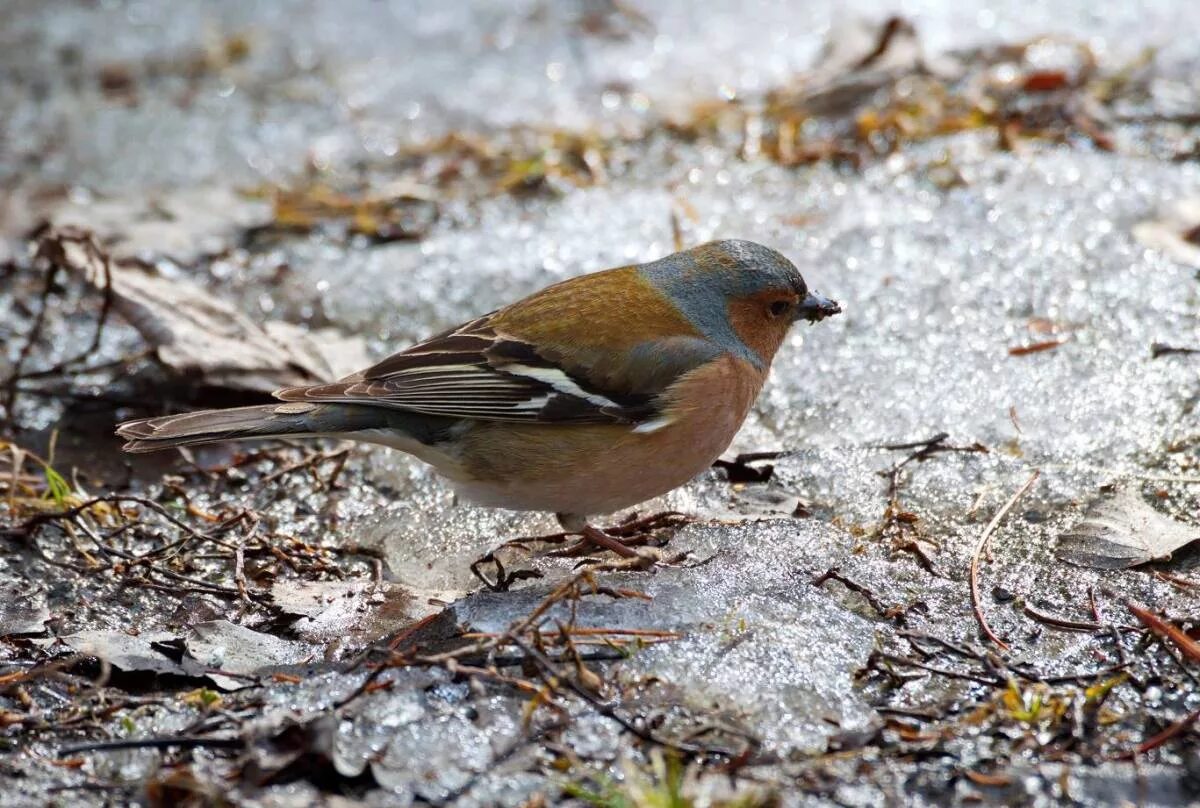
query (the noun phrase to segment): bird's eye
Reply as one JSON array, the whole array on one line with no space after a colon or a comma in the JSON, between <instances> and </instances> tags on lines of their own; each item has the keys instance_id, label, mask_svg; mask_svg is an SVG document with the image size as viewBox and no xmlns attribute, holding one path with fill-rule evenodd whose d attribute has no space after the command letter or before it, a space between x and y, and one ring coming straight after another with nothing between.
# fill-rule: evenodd
<instances>
[{"instance_id":1,"label":"bird's eye","mask_svg":"<svg viewBox=\"0 0 1200 808\"><path fill-rule=\"evenodd\" d=\"M792 305L789 301L782 300L778 300L770 304L770 312L773 317L781 317L791 311Z\"/></svg>"}]
</instances>

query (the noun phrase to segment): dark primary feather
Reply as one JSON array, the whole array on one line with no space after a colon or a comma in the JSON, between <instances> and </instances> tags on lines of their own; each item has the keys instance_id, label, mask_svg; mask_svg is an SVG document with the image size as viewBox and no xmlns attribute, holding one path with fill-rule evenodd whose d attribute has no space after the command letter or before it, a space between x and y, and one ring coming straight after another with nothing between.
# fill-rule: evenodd
<instances>
[{"instance_id":1,"label":"dark primary feather","mask_svg":"<svg viewBox=\"0 0 1200 808\"><path fill-rule=\"evenodd\" d=\"M393 430L406 435L418 442L432 445L447 438L455 424L453 420L376 407L335 404L276 403L220 410L211 410L131 421L120 424L116 433L128 440L124 451L146 452L179 446L199 445L221 441L287 436L338 434L372 430Z\"/></svg>"}]
</instances>

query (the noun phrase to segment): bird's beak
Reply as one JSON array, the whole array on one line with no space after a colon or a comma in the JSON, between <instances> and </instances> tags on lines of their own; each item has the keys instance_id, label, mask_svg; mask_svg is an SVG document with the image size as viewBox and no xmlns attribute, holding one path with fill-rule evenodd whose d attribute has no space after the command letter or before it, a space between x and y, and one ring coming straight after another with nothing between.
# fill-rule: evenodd
<instances>
[{"instance_id":1,"label":"bird's beak","mask_svg":"<svg viewBox=\"0 0 1200 808\"><path fill-rule=\"evenodd\" d=\"M796 309L796 320L806 320L811 323L815 323L827 317L840 313L841 309L838 303L818 294L809 292Z\"/></svg>"}]
</instances>

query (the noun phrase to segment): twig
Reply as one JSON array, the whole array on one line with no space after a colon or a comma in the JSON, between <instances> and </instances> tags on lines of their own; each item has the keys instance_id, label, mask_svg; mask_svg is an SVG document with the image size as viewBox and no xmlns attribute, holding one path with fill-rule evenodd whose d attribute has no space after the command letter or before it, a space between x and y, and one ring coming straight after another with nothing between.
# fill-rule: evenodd
<instances>
[{"instance_id":1,"label":"twig","mask_svg":"<svg viewBox=\"0 0 1200 808\"><path fill-rule=\"evenodd\" d=\"M938 721L945 717L944 714L937 714L915 709L881 706L876 706L874 711L886 715L893 715L901 717L910 718L921 721Z\"/></svg>"},{"instance_id":2,"label":"twig","mask_svg":"<svg viewBox=\"0 0 1200 808\"><path fill-rule=\"evenodd\" d=\"M897 451L915 449L920 449L922 453L928 453L949 438L949 432L940 432L928 439L904 443L883 444L872 447L891 451ZM907 458L904 462L908 462Z\"/></svg>"},{"instance_id":3,"label":"twig","mask_svg":"<svg viewBox=\"0 0 1200 808\"><path fill-rule=\"evenodd\" d=\"M1105 628L1102 624L1068 620L1039 612L1026 603L1023 607L1023 612L1032 619L1046 625L1068 631L1083 632L1091 633L1103 630Z\"/></svg>"},{"instance_id":4,"label":"twig","mask_svg":"<svg viewBox=\"0 0 1200 808\"><path fill-rule=\"evenodd\" d=\"M82 231L60 232L44 229L35 236L39 241L34 260L47 266L46 283L40 298L40 306L28 338L21 351L6 384L7 388L6 410L11 420L18 391L22 392L17 383L23 379L46 377L60 374L72 366L93 356L100 347L104 331L115 302L115 294L113 290L111 261L107 253L100 249L91 234ZM102 266L102 303L92 338L88 346L76 355L58 362L49 368L23 375L23 368L44 327L49 298L59 270L70 266L62 244L67 239L76 242Z\"/></svg>"},{"instance_id":5,"label":"twig","mask_svg":"<svg viewBox=\"0 0 1200 808\"><path fill-rule=\"evenodd\" d=\"M350 451L348 447L330 452L311 452L300 460L277 470L262 479L258 483L259 487L267 485L284 476L298 470L305 469L314 469L330 460L340 461L329 478L334 481L345 463Z\"/></svg>"},{"instance_id":6,"label":"twig","mask_svg":"<svg viewBox=\"0 0 1200 808\"><path fill-rule=\"evenodd\" d=\"M1152 632L1160 637L1171 641L1186 658L1194 662L1200 662L1200 644L1191 638L1187 633L1149 611L1127 600L1126 607L1135 616Z\"/></svg>"},{"instance_id":7,"label":"twig","mask_svg":"<svg viewBox=\"0 0 1200 808\"><path fill-rule=\"evenodd\" d=\"M514 634L510 639L540 666L545 673L555 681L563 683L574 693L592 706L599 714L616 722L633 735L643 740L688 756L727 755L727 751L664 738L642 727L618 713L611 704L601 699L570 677L559 677L554 672L553 663L540 652Z\"/></svg>"},{"instance_id":8,"label":"twig","mask_svg":"<svg viewBox=\"0 0 1200 808\"><path fill-rule=\"evenodd\" d=\"M1041 474L1036 469L1025 484L997 511L980 536L971 558L969 579L972 608L977 621L986 637L1002 650L1008 650L1009 646L994 633L988 623L980 602L978 582L978 570L980 558L986 547L988 540L1003 519L1016 504L1033 486Z\"/></svg>"},{"instance_id":9,"label":"twig","mask_svg":"<svg viewBox=\"0 0 1200 808\"><path fill-rule=\"evenodd\" d=\"M22 377L22 370L44 327L45 319L49 306L49 297L52 292L60 267L58 263L51 263L46 270L45 281L39 300L39 309L26 340L21 349L13 366L11 374L5 382L6 390L5 410L7 419L11 421L14 416L14 408L18 391L18 383Z\"/></svg>"},{"instance_id":10,"label":"twig","mask_svg":"<svg viewBox=\"0 0 1200 808\"><path fill-rule=\"evenodd\" d=\"M890 617L894 611L885 604L867 587L841 575L837 567L832 567L824 573L816 578L812 579L810 583L814 586L821 587L826 581L833 580L839 582L849 590L862 596L881 617Z\"/></svg>"},{"instance_id":11,"label":"twig","mask_svg":"<svg viewBox=\"0 0 1200 808\"><path fill-rule=\"evenodd\" d=\"M1028 681L1050 685L1063 684L1074 684L1078 685L1103 680L1125 671L1128 667L1128 663L1122 663L1092 671L1085 671L1080 673L1045 676L1029 671L1024 671L1018 668L1011 669L1017 674Z\"/></svg>"},{"instance_id":12,"label":"twig","mask_svg":"<svg viewBox=\"0 0 1200 808\"><path fill-rule=\"evenodd\" d=\"M1196 710L1184 718L1175 722L1160 732L1138 745L1135 750L1119 755L1114 759L1121 760L1128 760L1157 748L1169 740L1180 734L1200 719L1200 710Z\"/></svg>"},{"instance_id":13,"label":"twig","mask_svg":"<svg viewBox=\"0 0 1200 808\"><path fill-rule=\"evenodd\" d=\"M154 748L159 749L175 747L180 748L196 748L200 747L233 749L244 747L245 743L241 738L167 737L163 738L128 739L90 743L63 747L59 751L60 756L68 755L91 751L111 751L144 748Z\"/></svg>"},{"instance_id":14,"label":"twig","mask_svg":"<svg viewBox=\"0 0 1200 808\"><path fill-rule=\"evenodd\" d=\"M574 627L564 627L568 634L574 637L597 637L606 638L616 636L628 636L638 638L661 639L677 639L683 636L680 632L666 630ZM468 632L459 636L464 639L490 639L503 636L502 634L493 632ZM543 639L551 639L561 634L563 630L557 630L553 632L538 632L539 637Z\"/></svg>"},{"instance_id":15,"label":"twig","mask_svg":"<svg viewBox=\"0 0 1200 808\"><path fill-rule=\"evenodd\" d=\"M902 443L877 445L872 448L894 451L916 450L887 469L879 471L879 475L887 480L886 498L887 502L882 519L875 532L877 536L887 536L890 528L895 532L891 536L893 552L902 551L912 553L929 573L935 574L932 562L915 540L905 538L905 530L916 531L917 515L902 510L900 501L901 473L910 463L923 461L939 453L987 453L987 448L979 443L963 446L948 445L949 432L940 432L926 440Z\"/></svg>"},{"instance_id":16,"label":"twig","mask_svg":"<svg viewBox=\"0 0 1200 808\"><path fill-rule=\"evenodd\" d=\"M238 593L242 601L249 602L250 598L248 596L244 562L244 542L239 542L235 551L234 577Z\"/></svg>"},{"instance_id":17,"label":"twig","mask_svg":"<svg viewBox=\"0 0 1200 808\"><path fill-rule=\"evenodd\" d=\"M1178 347L1156 342L1151 344L1151 357L1156 359L1162 356L1175 354L1177 355L1200 354L1200 348Z\"/></svg>"},{"instance_id":18,"label":"twig","mask_svg":"<svg viewBox=\"0 0 1200 808\"><path fill-rule=\"evenodd\" d=\"M936 655L936 651L928 651L918 643L925 641L935 644L951 654L967 659L979 661L983 657L980 653L959 645L949 640L933 635L919 632L907 631L900 631L897 635L906 640L918 653L927 658Z\"/></svg>"},{"instance_id":19,"label":"twig","mask_svg":"<svg viewBox=\"0 0 1200 808\"><path fill-rule=\"evenodd\" d=\"M964 680L995 687L1002 685L1004 681L997 677L990 677L975 673L961 672L935 667L917 660L885 653L875 652L872 656L887 662L920 669L931 673L949 678Z\"/></svg>"}]
</instances>

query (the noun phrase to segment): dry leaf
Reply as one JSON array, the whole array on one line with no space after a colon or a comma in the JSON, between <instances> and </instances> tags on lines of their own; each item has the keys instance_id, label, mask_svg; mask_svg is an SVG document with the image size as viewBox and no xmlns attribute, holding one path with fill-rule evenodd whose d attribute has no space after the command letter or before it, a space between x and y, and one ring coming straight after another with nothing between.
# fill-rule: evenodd
<instances>
[{"instance_id":1,"label":"dry leaf","mask_svg":"<svg viewBox=\"0 0 1200 808\"><path fill-rule=\"evenodd\" d=\"M202 667L234 674L253 675L276 667L298 664L311 655L311 649L306 645L260 632L223 620L213 620L192 625L184 641L187 651Z\"/></svg>"},{"instance_id":2,"label":"dry leaf","mask_svg":"<svg viewBox=\"0 0 1200 808\"><path fill-rule=\"evenodd\" d=\"M0 636L40 633L44 631L44 622L51 617L43 595L23 591L14 584L0 585Z\"/></svg>"},{"instance_id":3,"label":"dry leaf","mask_svg":"<svg viewBox=\"0 0 1200 808\"><path fill-rule=\"evenodd\" d=\"M46 231L39 241L39 252L75 271L99 289L110 288L114 309L143 336L165 366L181 375L211 386L268 392L284 387L338 379L368 364L364 343L359 337L346 337L330 329L310 333L298 326L277 321L260 324L190 280L165 278L146 268L112 261L88 232L72 229Z\"/></svg>"},{"instance_id":4,"label":"dry leaf","mask_svg":"<svg viewBox=\"0 0 1200 808\"><path fill-rule=\"evenodd\" d=\"M1058 339L1047 340L1029 344L1011 347L1008 350L1008 354L1014 356L1021 356L1053 350L1068 341L1064 338Z\"/></svg>"},{"instance_id":5,"label":"dry leaf","mask_svg":"<svg viewBox=\"0 0 1200 808\"><path fill-rule=\"evenodd\" d=\"M1136 238L1144 245L1161 251L1173 260L1196 267L1200 267L1200 244L1194 235L1200 227L1200 199L1193 198L1180 201L1156 219L1141 222L1134 226L1133 231Z\"/></svg>"},{"instance_id":6,"label":"dry leaf","mask_svg":"<svg viewBox=\"0 0 1200 808\"><path fill-rule=\"evenodd\" d=\"M1085 518L1059 537L1056 553L1060 559L1082 566L1109 569L1121 569L1168 558L1178 549L1200 538L1200 526L1184 524L1163 515L1149 505L1134 491L1126 489L1096 505Z\"/></svg>"},{"instance_id":7,"label":"dry leaf","mask_svg":"<svg viewBox=\"0 0 1200 808\"><path fill-rule=\"evenodd\" d=\"M163 651L153 647L173 644L177 638L169 632L142 632L135 636L121 631L99 630L85 630L59 639L76 653L104 660L120 670L132 672L145 672L183 676L198 676L203 674L193 666L186 664L190 659L177 663Z\"/></svg>"},{"instance_id":8,"label":"dry leaf","mask_svg":"<svg viewBox=\"0 0 1200 808\"><path fill-rule=\"evenodd\" d=\"M168 257L181 264L190 264L202 256L220 253L236 242L245 231L271 222L271 206L263 200L255 200L230 188L198 187L127 198L103 198L64 201L43 212L42 216L56 228L79 228L93 232L113 258L136 258L148 261L160 257Z\"/></svg>"},{"instance_id":9,"label":"dry leaf","mask_svg":"<svg viewBox=\"0 0 1200 808\"><path fill-rule=\"evenodd\" d=\"M411 183L400 182L372 193L346 194L321 185L295 190L274 189L270 192L274 213L273 225L280 228L308 231L327 223L340 222L350 231L382 241L416 239L424 236L439 216L439 210L433 189Z\"/></svg>"},{"instance_id":10,"label":"dry leaf","mask_svg":"<svg viewBox=\"0 0 1200 808\"><path fill-rule=\"evenodd\" d=\"M843 113L857 106L873 93L897 78L923 69L935 75L953 76L962 70L952 59L943 56L931 57L924 53L916 29L907 19L893 17L881 22L877 19L862 18L852 19L835 26L829 33L813 68L805 79L800 105L811 114L829 115Z\"/></svg>"},{"instance_id":11,"label":"dry leaf","mask_svg":"<svg viewBox=\"0 0 1200 808\"><path fill-rule=\"evenodd\" d=\"M463 592L433 591L420 592L394 583L363 581L305 581L288 579L275 582L271 591L274 602L287 613L302 615L291 627L301 638L314 642L329 642L339 638L365 644L402 630L406 627L444 609L444 605L463 596Z\"/></svg>"}]
</instances>

